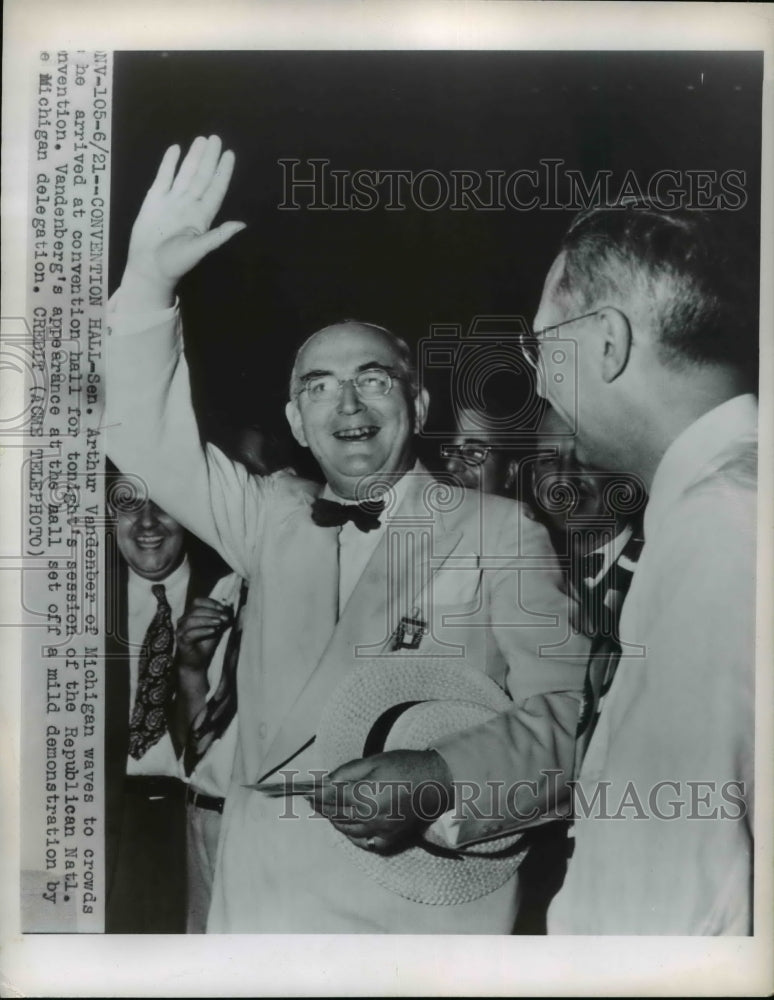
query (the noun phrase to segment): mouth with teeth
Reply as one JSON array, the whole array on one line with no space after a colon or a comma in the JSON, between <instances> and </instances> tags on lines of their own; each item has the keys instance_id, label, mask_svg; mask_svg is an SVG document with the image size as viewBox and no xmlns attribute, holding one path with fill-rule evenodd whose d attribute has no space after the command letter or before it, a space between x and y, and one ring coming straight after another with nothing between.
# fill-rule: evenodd
<instances>
[{"instance_id":1,"label":"mouth with teeth","mask_svg":"<svg viewBox=\"0 0 774 1000\"><path fill-rule=\"evenodd\" d=\"M160 535L144 535L136 536L134 540L138 548L145 550L155 550L161 547L166 540L167 536L164 534Z\"/></svg>"},{"instance_id":2,"label":"mouth with teeth","mask_svg":"<svg viewBox=\"0 0 774 1000\"><path fill-rule=\"evenodd\" d=\"M333 432L334 438L344 443L360 443L370 440L376 436L380 429L378 426L370 425L367 426L341 429Z\"/></svg>"}]
</instances>

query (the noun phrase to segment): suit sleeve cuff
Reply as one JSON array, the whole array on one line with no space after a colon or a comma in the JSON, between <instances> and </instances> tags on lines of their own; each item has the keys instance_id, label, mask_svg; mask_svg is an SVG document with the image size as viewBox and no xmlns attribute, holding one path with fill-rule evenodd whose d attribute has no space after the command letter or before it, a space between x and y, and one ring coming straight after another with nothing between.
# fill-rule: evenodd
<instances>
[{"instance_id":1,"label":"suit sleeve cuff","mask_svg":"<svg viewBox=\"0 0 774 1000\"><path fill-rule=\"evenodd\" d=\"M122 290L120 286L108 301L107 315L112 335L117 336L125 336L145 332L155 327L171 323L178 325L177 321L179 316L179 299L177 298L172 306L166 309L144 310L135 308L131 302L125 302L122 297Z\"/></svg>"}]
</instances>

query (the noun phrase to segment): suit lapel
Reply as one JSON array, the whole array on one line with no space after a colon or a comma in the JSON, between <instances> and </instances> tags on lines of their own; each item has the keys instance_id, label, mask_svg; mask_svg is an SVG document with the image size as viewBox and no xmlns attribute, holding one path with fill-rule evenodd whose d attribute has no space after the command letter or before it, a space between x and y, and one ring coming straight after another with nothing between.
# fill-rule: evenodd
<instances>
[{"instance_id":1,"label":"suit lapel","mask_svg":"<svg viewBox=\"0 0 774 1000\"><path fill-rule=\"evenodd\" d=\"M458 544L462 533L445 525L441 514L432 512L425 501L424 488L430 480L429 473L412 477L404 501L393 515L387 514L386 529L365 568L315 668L297 688L261 766L261 778L283 764L314 736L321 711L334 690L361 657L389 654L400 618L413 612L420 595L428 594L428 581ZM331 575L315 577L314 586L331 589ZM314 527L315 532L330 532L337 552L336 531ZM430 609L420 607L419 614L427 620Z\"/></svg>"}]
</instances>

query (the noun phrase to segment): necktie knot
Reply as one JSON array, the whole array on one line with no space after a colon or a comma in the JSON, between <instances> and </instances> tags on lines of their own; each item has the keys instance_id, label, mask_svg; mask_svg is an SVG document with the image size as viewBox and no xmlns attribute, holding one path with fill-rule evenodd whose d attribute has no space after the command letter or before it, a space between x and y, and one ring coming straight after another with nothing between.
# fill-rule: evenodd
<instances>
[{"instance_id":1,"label":"necktie knot","mask_svg":"<svg viewBox=\"0 0 774 1000\"><path fill-rule=\"evenodd\" d=\"M166 598L166 593L164 584L154 584L151 589L153 595L156 599L159 607L163 608L169 605Z\"/></svg>"},{"instance_id":2,"label":"necktie knot","mask_svg":"<svg viewBox=\"0 0 774 1000\"><path fill-rule=\"evenodd\" d=\"M383 511L385 505L383 501L368 501L358 504L342 504L322 498L317 498L312 505L312 518L315 524L322 527L342 526L349 521L353 522L360 531L367 532L378 528L380 524L379 516Z\"/></svg>"}]
</instances>

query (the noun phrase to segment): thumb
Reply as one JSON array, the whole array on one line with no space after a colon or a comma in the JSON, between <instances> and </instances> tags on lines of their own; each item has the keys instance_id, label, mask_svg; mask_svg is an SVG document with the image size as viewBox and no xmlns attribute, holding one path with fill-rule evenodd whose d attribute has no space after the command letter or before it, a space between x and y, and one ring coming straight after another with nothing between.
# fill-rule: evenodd
<instances>
[{"instance_id":1,"label":"thumb","mask_svg":"<svg viewBox=\"0 0 774 1000\"><path fill-rule=\"evenodd\" d=\"M329 781L350 782L355 782L367 778L371 773L373 769L372 762L367 758L360 758L348 762L342 765L332 772L329 777Z\"/></svg>"},{"instance_id":2,"label":"thumb","mask_svg":"<svg viewBox=\"0 0 774 1000\"><path fill-rule=\"evenodd\" d=\"M199 253L202 258L224 244L236 234L246 228L246 223L238 221L228 221L215 228L210 230L199 237L196 242Z\"/></svg>"}]
</instances>

